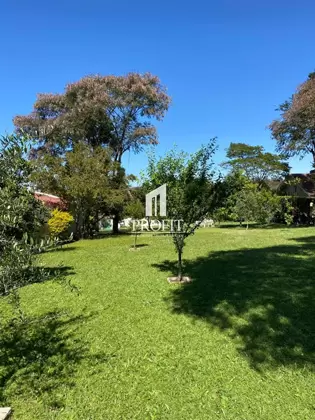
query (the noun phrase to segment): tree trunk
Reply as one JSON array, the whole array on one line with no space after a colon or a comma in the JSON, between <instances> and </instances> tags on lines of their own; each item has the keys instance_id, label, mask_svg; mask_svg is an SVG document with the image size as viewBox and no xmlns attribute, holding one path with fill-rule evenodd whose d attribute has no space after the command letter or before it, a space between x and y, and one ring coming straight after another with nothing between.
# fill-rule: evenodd
<instances>
[{"instance_id":1,"label":"tree trunk","mask_svg":"<svg viewBox=\"0 0 315 420\"><path fill-rule=\"evenodd\" d=\"M74 233L73 234L75 240L79 240L82 239L83 235L83 231L84 229L83 227L84 223L82 213L80 208L77 212L75 219Z\"/></svg>"},{"instance_id":2,"label":"tree trunk","mask_svg":"<svg viewBox=\"0 0 315 420\"><path fill-rule=\"evenodd\" d=\"M137 247L137 233L135 234L134 243L134 249L138 248Z\"/></svg>"},{"instance_id":3,"label":"tree trunk","mask_svg":"<svg viewBox=\"0 0 315 420\"><path fill-rule=\"evenodd\" d=\"M249 224L247 221L246 229L248 230Z\"/></svg>"},{"instance_id":4,"label":"tree trunk","mask_svg":"<svg viewBox=\"0 0 315 420\"><path fill-rule=\"evenodd\" d=\"M119 215L117 214L115 214L113 218L113 222L112 231L113 234L119 234Z\"/></svg>"},{"instance_id":5,"label":"tree trunk","mask_svg":"<svg viewBox=\"0 0 315 420\"><path fill-rule=\"evenodd\" d=\"M182 250L179 250L178 253L178 277L179 281L182 281Z\"/></svg>"},{"instance_id":6,"label":"tree trunk","mask_svg":"<svg viewBox=\"0 0 315 420\"><path fill-rule=\"evenodd\" d=\"M100 230L99 214L98 210L97 212L96 210L95 215L94 225L95 233L98 234L99 234Z\"/></svg>"}]
</instances>

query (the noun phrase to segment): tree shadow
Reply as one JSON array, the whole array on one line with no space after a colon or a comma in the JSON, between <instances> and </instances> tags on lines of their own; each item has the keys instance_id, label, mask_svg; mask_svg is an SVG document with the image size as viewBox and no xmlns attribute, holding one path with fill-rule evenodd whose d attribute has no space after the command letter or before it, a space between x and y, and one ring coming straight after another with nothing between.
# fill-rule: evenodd
<instances>
[{"instance_id":1,"label":"tree shadow","mask_svg":"<svg viewBox=\"0 0 315 420\"><path fill-rule=\"evenodd\" d=\"M289 240L301 243L310 244L308 243L314 244L315 247L315 236L309 236L307 237L293 238Z\"/></svg>"},{"instance_id":2,"label":"tree shadow","mask_svg":"<svg viewBox=\"0 0 315 420\"><path fill-rule=\"evenodd\" d=\"M240 352L247 357L252 367L259 369L284 365L293 365L297 367L308 366L314 370L315 364L315 282L314 276L315 258L315 243L310 243L306 238L301 245L277 246L259 249L245 249L210 253L207 257L201 257L185 263L185 274L191 277L193 281L172 289L169 302L174 312L187 314L193 317L202 319L211 325L224 331L234 339ZM176 261L165 261L157 266L161 271L176 273Z\"/></svg>"},{"instance_id":3,"label":"tree shadow","mask_svg":"<svg viewBox=\"0 0 315 420\"><path fill-rule=\"evenodd\" d=\"M120 237L131 235L131 231L129 230L121 230L117 233L113 233L112 231L102 231L95 234L90 238L87 238L92 240L103 239L109 239L122 238Z\"/></svg>"},{"instance_id":4,"label":"tree shadow","mask_svg":"<svg viewBox=\"0 0 315 420\"><path fill-rule=\"evenodd\" d=\"M53 280L62 283L66 284L70 286L75 290L75 286L72 285L70 279L67 278L75 274L72 266L68 266L58 265L60 266L52 267L32 266L25 269L24 274L23 272L24 283L19 286L26 286L31 284L42 283Z\"/></svg>"},{"instance_id":5,"label":"tree shadow","mask_svg":"<svg viewBox=\"0 0 315 420\"><path fill-rule=\"evenodd\" d=\"M71 246L64 245L57 247L46 250L45 253L61 253L71 251L77 250L78 248L74 246Z\"/></svg>"},{"instance_id":6,"label":"tree shadow","mask_svg":"<svg viewBox=\"0 0 315 420\"><path fill-rule=\"evenodd\" d=\"M142 248L147 247L150 245L148 244L136 244L136 246L133 245L135 244L131 244L131 248L135 248L138 249Z\"/></svg>"},{"instance_id":7,"label":"tree shadow","mask_svg":"<svg viewBox=\"0 0 315 420\"><path fill-rule=\"evenodd\" d=\"M93 369L97 367L99 363L107 362L111 356L104 354L90 354L86 343L82 342L75 336L76 326L88 320L92 315L70 316L65 313L50 312L44 316L29 318L25 321L14 319L7 323L0 326L0 405L11 405L12 398L21 398L40 399L51 410L59 410L65 405L62 397L65 393L65 388L73 387L75 383L72 379L81 361L88 359L91 367L90 371L93 375Z\"/></svg>"},{"instance_id":8,"label":"tree shadow","mask_svg":"<svg viewBox=\"0 0 315 420\"><path fill-rule=\"evenodd\" d=\"M283 223L276 223L262 224L251 222L250 221L248 228L249 230L258 229L295 229L303 228L314 227L314 226L308 224L306 225L287 225ZM221 223L220 225L216 224L215 227L217 228L226 229L245 230L246 228L246 222L243 222L242 226L239 223L233 222L235 223Z\"/></svg>"},{"instance_id":9,"label":"tree shadow","mask_svg":"<svg viewBox=\"0 0 315 420\"><path fill-rule=\"evenodd\" d=\"M75 271L73 270L73 266L67 266L59 265L61 266L53 267L37 267L38 269L42 269L46 274L47 279L51 279L61 276L65 277L70 276L75 274Z\"/></svg>"}]
</instances>

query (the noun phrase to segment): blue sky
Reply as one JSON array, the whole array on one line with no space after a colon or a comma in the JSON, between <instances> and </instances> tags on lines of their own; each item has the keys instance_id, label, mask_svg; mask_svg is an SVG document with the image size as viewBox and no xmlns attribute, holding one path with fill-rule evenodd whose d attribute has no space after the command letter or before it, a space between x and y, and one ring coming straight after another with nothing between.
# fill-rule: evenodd
<instances>
[{"instance_id":1,"label":"blue sky","mask_svg":"<svg viewBox=\"0 0 315 420\"><path fill-rule=\"evenodd\" d=\"M273 151L275 145L266 126L277 116L276 107L291 95L298 84L305 80L308 74L315 69L315 33L314 29L315 3L311 1L270 1L256 2L247 0L143 1L74 0L48 2L13 0L1 3L0 50L1 54L0 78L1 82L0 132L12 131L12 116L29 113L38 92L62 92L66 83L75 81L87 74L124 74L130 71L149 72L158 75L174 101L164 121L158 124L159 140L158 153L162 154L175 144L190 153L211 137L218 136L219 150L215 158L218 163L224 160L225 150L231 141L263 145L269 151ZM128 172L137 174L146 164L146 154L136 155L125 155L124 163ZM290 162L294 173L310 170L310 157L303 160L295 159Z\"/></svg>"}]
</instances>

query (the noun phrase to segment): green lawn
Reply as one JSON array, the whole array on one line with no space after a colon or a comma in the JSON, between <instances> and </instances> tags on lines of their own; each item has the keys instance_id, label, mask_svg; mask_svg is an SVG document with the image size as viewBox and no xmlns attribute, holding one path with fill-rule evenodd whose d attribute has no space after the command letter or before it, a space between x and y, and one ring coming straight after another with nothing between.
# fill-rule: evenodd
<instances>
[{"instance_id":1,"label":"green lawn","mask_svg":"<svg viewBox=\"0 0 315 420\"><path fill-rule=\"evenodd\" d=\"M214 228L201 230L193 237L188 239L185 251L185 273L195 279L193 283L180 286L167 284L166 277L173 272L175 255L170 237L140 237L139 243L144 245L136 253L128 250L133 241L128 235L79 242L43 256L44 262L52 268L63 263L65 275L80 289L79 295L53 281L24 288L21 293L23 308L32 319L25 327L14 322L1 327L0 346L0 396L3 404L14 406L16 420L52 419L99 420L123 419L244 420L315 420L315 228L265 229ZM8 305L2 301L0 311L8 316Z\"/></svg>"}]
</instances>

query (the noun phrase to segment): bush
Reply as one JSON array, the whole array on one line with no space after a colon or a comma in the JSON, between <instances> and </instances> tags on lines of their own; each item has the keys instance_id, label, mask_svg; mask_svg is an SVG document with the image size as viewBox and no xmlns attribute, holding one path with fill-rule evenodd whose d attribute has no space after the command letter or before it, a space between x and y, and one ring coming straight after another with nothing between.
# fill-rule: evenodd
<instances>
[{"instance_id":1,"label":"bush","mask_svg":"<svg viewBox=\"0 0 315 420\"><path fill-rule=\"evenodd\" d=\"M248 228L248 222L257 222L263 224L269 224L281 208L281 198L269 190L260 187L256 184L248 183L237 195L233 210L236 215L238 220L244 220L247 224Z\"/></svg>"},{"instance_id":2,"label":"bush","mask_svg":"<svg viewBox=\"0 0 315 420\"><path fill-rule=\"evenodd\" d=\"M5 295L14 296L16 304L18 300L18 289L31 283L45 280L44 271L36 266L35 251L40 249L40 244L34 250L34 237L42 225L46 221L47 211L42 204L35 199L34 194L28 189L32 167L25 157L28 151L29 139L17 136L0 137L0 296Z\"/></svg>"},{"instance_id":3,"label":"bush","mask_svg":"<svg viewBox=\"0 0 315 420\"><path fill-rule=\"evenodd\" d=\"M48 223L50 235L54 238L61 238L66 237L69 232L69 228L74 219L70 213L56 209L52 211L52 213L51 217L48 222Z\"/></svg>"}]
</instances>

